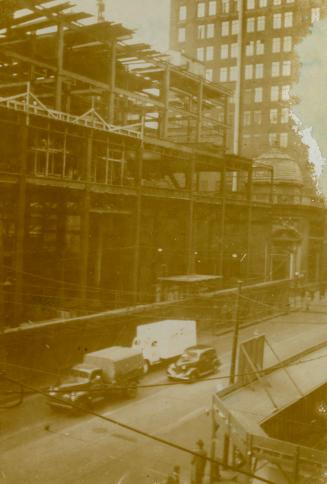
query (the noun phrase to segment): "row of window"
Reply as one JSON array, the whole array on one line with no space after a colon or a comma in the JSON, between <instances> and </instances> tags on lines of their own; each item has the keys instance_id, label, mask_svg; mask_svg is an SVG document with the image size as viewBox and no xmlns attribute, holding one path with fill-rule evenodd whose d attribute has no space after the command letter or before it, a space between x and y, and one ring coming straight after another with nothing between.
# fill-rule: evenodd
<instances>
[{"instance_id":1,"label":"row of window","mask_svg":"<svg viewBox=\"0 0 327 484\"><path fill-rule=\"evenodd\" d=\"M284 61L280 62L272 62L271 77L290 76L292 72L292 66L291 61ZM263 79L264 75L264 64L245 64L245 70L244 74L245 80L259 79ZM219 82L232 82L237 80L237 66L232 66L228 67L221 67L219 71ZM206 76L208 80L212 80L213 74L213 69L207 69L207 74Z\"/></svg>"},{"instance_id":2,"label":"row of window","mask_svg":"<svg viewBox=\"0 0 327 484\"><path fill-rule=\"evenodd\" d=\"M285 132L283 133L269 133L268 135L268 139L270 146L275 147L287 148L289 143L289 134ZM252 136L247 134L242 135L243 141L243 147L247 147L253 144L253 142L261 142L262 144L262 136L260 135L256 135Z\"/></svg>"},{"instance_id":3,"label":"row of window","mask_svg":"<svg viewBox=\"0 0 327 484\"><path fill-rule=\"evenodd\" d=\"M211 0L207 3L203 2L198 3L197 6L197 17L201 18L207 16L215 16L217 13L217 2L212 0ZM179 8L179 20L184 22L187 18L188 14L186 5L181 5Z\"/></svg>"},{"instance_id":4,"label":"row of window","mask_svg":"<svg viewBox=\"0 0 327 484\"><path fill-rule=\"evenodd\" d=\"M279 146L283 148L287 148L288 146L288 137L289 137L288 133L270 133L268 134L269 144L272 146Z\"/></svg>"},{"instance_id":5,"label":"row of window","mask_svg":"<svg viewBox=\"0 0 327 484\"><path fill-rule=\"evenodd\" d=\"M281 38L274 38L272 41L272 53L288 52L292 52L292 37L289 36ZM245 52L246 56L263 55L265 51L265 43L261 40L257 40L255 41L251 41L247 43ZM222 60L230 58L237 58L238 50L238 43L231 43L229 44L222 44L220 47L220 57ZM205 60L205 54L204 47L197 49L198 60Z\"/></svg>"},{"instance_id":6,"label":"row of window","mask_svg":"<svg viewBox=\"0 0 327 484\"><path fill-rule=\"evenodd\" d=\"M271 71L271 77L287 76L291 76L292 64L290 60L286 60L281 62L277 61L278 62L272 62ZM262 79L264 75L264 64L246 64L245 67L245 80L258 79Z\"/></svg>"},{"instance_id":7,"label":"row of window","mask_svg":"<svg viewBox=\"0 0 327 484\"><path fill-rule=\"evenodd\" d=\"M203 18L207 16L216 16L217 12L217 2L211 0L207 2L200 1L197 5L197 18ZM278 13L273 14L273 28L290 27L289 23L293 23L293 12L286 12L286 14ZM313 7L311 10L311 22L313 23L320 20L320 7ZM183 21L187 20L188 13L186 4L179 7L179 20ZM222 0L222 9L223 13L230 13L230 2L227 0ZM256 0L247 0L247 7L249 11L256 8ZM265 0L259 0L259 7L266 7L268 2ZM282 5L282 0L273 0L273 5ZM286 0L286 4L294 3L295 0ZM254 30L248 30L249 32Z\"/></svg>"},{"instance_id":8,"label":"row of window","mask_svg":"<svg viewBox=\"0 0 327 484\"><path fill-rule=\"evenodd\" d=\"M290 101L290 85L279 85L277 86L271 86L270 93L270 102L285 101ZM244 103L247 104L255 103L259 103L263 102L263 93L264 95L263 87L259 86L252 89L244 89Z\"/></svg>"},{"instance_id":9,"label":"row of window","mask_svg":"<svg viewBox=\"0 0 327 484\"><path fill-rule=\"evenodd\" d=\"M286 12L284 13L279 13L273 14L273 29L289 28L293 27L293 12ZM251 17L247 18L246 23L246 31L249 33L257 32L261 32L265 31L266 27L266 16L258 16L256 17ZM239 32L239 23L238 18L234 20L227 20L221 22L221 36L223 37L231 35L237 35ZM212 34L214 37L214 30Z\"/></svg>"},{"instance_id":10,"label":"row of window","mask_svg":"<svg viewBox=\"0 0 327 484\"><path fill-rule=\"evenodd\" d=\"M292 44L293 44L291 36L287 36L282 38L272 38L272 53L288 52L292 52ZM248 42L245 50L246 56L263 55L265 51L265 43L261 40L257 40ZM237 43L233 43L231 44L225 44L221 45L221 59L224 59L237 57Z\"/></svg>"},{"instance_id":11,"label":"row of window","mask_svg":"<svg viewBox=\"0 0 327 484\"><path fill-rule=\"evenodd\" d=\"M269 120L271 124L279 124L277 123L287 124L289 121L289 108L282 108L281 110L273 108L275 109L270 109L269 114ZM243 126L260 125L262 124L262 111L258 110L253 111L244 111L243 116Z\"/></svg>"},{"instance_id":12,"label":"row of window","mask_svg":"<svg viewBox=\"0 0 327 484\"><path fill-rule=\"evenodd\" d=\"M202 18L206 16L213 16L217 14L217 1L213 0L209 0L208 2L203 1L199 1L197 5L197 10L196 14L198 18ZM238 11L238 1L232 0L221 0L221 4L220 6L221 12L227 14L233 11ZM268 0L258 0L257 4L255 0L247 0L247 9L249 10L254 9L258 7L263 8L268 6ZM183 21L187 19L187 5L181 5L179 9L179 20ZM273 0L273 5L282 5L282 0ZM286 4L290 4L295 2L295 0L286 0Z\"/></svg>"},{"instance_id":13,"label":"row of window","mask_svg":"<svg viewBox=\"0 0 327 484\"><path fill-rule=\"evenodd\" d=\"M267 7L268 5L268 1L266 0L259 0L257 3L256 0L247 0L247 4L246 5L248 10L254 9L257 8ZM283 4L283 3L287 4L290 4L295 3L295 0L286 0L283 2L281 1L283 0L272 0L272 5L277 6L279 6Z\"/></svg>"}]
</instances>

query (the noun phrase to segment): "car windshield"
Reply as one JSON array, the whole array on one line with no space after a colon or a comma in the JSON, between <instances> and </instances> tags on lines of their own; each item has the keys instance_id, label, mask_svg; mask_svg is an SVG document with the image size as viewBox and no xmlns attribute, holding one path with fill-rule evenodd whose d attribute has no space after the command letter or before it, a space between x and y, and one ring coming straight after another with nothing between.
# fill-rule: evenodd
<instances>
[{"instance_id":1,"label":"car windshield","mask_svg":"<svg viewBox=\"0 0 327 484\"><path fill-rule=\"evenodd\" d=\"M81 369L73 368L70 372L70 378L76 380L85 380L85 379L89 380L89 372L86 371Z\"/></svg>"},{"instance_id":2,"label":"car windshield","mask_svg":"<svg viewBox=\"0 0 327 484\"><path fill-rule=\"evenodd\" d=\"M196 351L192 350L187 350L181 355L180 360L181 363L185 363L190 361L194 361L198 359L198 354Z\"/></svg>"}]
</instances>

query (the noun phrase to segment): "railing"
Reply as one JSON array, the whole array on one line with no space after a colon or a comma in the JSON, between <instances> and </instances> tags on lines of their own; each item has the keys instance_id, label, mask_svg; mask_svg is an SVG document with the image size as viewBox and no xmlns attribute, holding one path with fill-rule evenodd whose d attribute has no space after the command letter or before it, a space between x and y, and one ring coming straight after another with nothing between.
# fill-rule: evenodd
<instances>
[{"instance_id":1,"label":"railing","mask_svg":"<svg viewBox=\"0 0 327 484\"><path fill-rule=\"evenodd\" d=\"M307 195L294 195L272 194L274 195L262 193L258 194L254 193L252 196L252 201L272 203L275 205L285 205L308 206L326 208L326 203L324 200L317 197L311 197Z\"/></svg>"},{"instance_id":2,"label":"railing","mask_svg":"<svg viewBox=\"0 0 327 484\"><path fill-rule=\"evenodd\" d=\"M71 114L49 108L40 101L28 88L26 92L14 96L6 97L0 97L0 106L13 110L26 113L28 115L34 115L82 126L110 133L114 133L135 138L142 139L143 137L143 123L124 126L118 126L107 123L96 111L93 107L81 116Z\"/></svg>"},{"instance_id":3,"label":"railing","mask_svg":"<svg viewBox=\"0 0 327 484\"><path fill-rule=\"evenodd\" d=\"M300 482L300 477L307 477L320 475L326 470L327 464L327 453L322 451L273 438L249 433L233 414L229 410L218 395L214 395L213 402L213 412L214 418L220 429L225 433L229 435L233 443L244 456L249 456L258 460L266 461L275 464L285 472L291 473L295 482Z\"/></svg>"}]
</instances>

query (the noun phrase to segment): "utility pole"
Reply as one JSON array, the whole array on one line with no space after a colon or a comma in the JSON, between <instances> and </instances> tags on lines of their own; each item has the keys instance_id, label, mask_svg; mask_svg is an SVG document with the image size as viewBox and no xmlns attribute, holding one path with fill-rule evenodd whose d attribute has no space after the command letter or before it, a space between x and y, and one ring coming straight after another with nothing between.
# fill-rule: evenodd
<instances>
[{"instance_id":1,"label":"utility pole","mask_svg":"<svg viewBox=\"0 0 327 484\"><path fill-rule=\"evenodd\" d=\"M240 316L240 304L242 285L242 281L238 281L238 287L236 299L235 320L233 339L232 351L231 356L231 362L230 373L229 384L235 384L236 362L237 358L238 340L239 336Z\"/></svg>"},{"instance_id":2,"label":"utility pole","mask_svg":"<svg viewBox=\"0 0 327 484\"><path fill-rule=\"evenodd\" d=\"M3 249L4 251L3 242L3 222L4 221L0 220L0 376L1 378L1 373L4 369L5 355L4 336L5 322L5 297L4 293L5 287L4 283L5 279L4 277L3 258Z\"/></svg>"},{"instance_id":3,"label":"utility pole","mask_svg":"<svg viewBox=\"0 0 327 484\"><path fill-rule=\"evenodd\" d=\"M220 473L219 464L217 463L216 452L216 447L217 433L219 429L219 426L216 421L215 417L215 413L214 400L215 396L213 394L211 411L212 423L211 445L210 454L211 461L210 464L210 484L214 483L219 482L220 477Z\"/></svg>"}]
</instances>

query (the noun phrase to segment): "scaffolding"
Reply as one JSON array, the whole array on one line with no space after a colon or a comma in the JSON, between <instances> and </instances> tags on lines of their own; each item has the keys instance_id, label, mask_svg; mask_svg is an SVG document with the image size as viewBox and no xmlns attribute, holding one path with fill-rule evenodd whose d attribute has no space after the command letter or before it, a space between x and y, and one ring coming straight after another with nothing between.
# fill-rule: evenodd
<instances>
[{"instance_id":1,"label":"scaffolding","mask_svg":"<svg viewBox=\"0 0 327 484\"><path fill-rule=\"evenodd\" d=\"M8 15L0 21L0 125L4 135L1 140L0 182L3 189L0 196L0 228L4 246L1 275L7 324L25 319L39 319L56 316L59 312L79 308L79 312L118 307L133 303L154 301L157 278L161 275L171 276L196 273L222 277L229 262L230 240L234 239L241 254L246 254L238 269L245 278L250 274L250 252L252 211L267 224L266 215L270 202L252 200L252 160L226 154L227 106L230 92L221 85L206 81L200 76L170 63L168 58L146 44L133 42L133 31L118 23L103 21L90 24L88 13L73 11L70 2L59 2L55 5L43 0L20 0L14 3L7 3Z\"/></svg>"}]
</instances>

